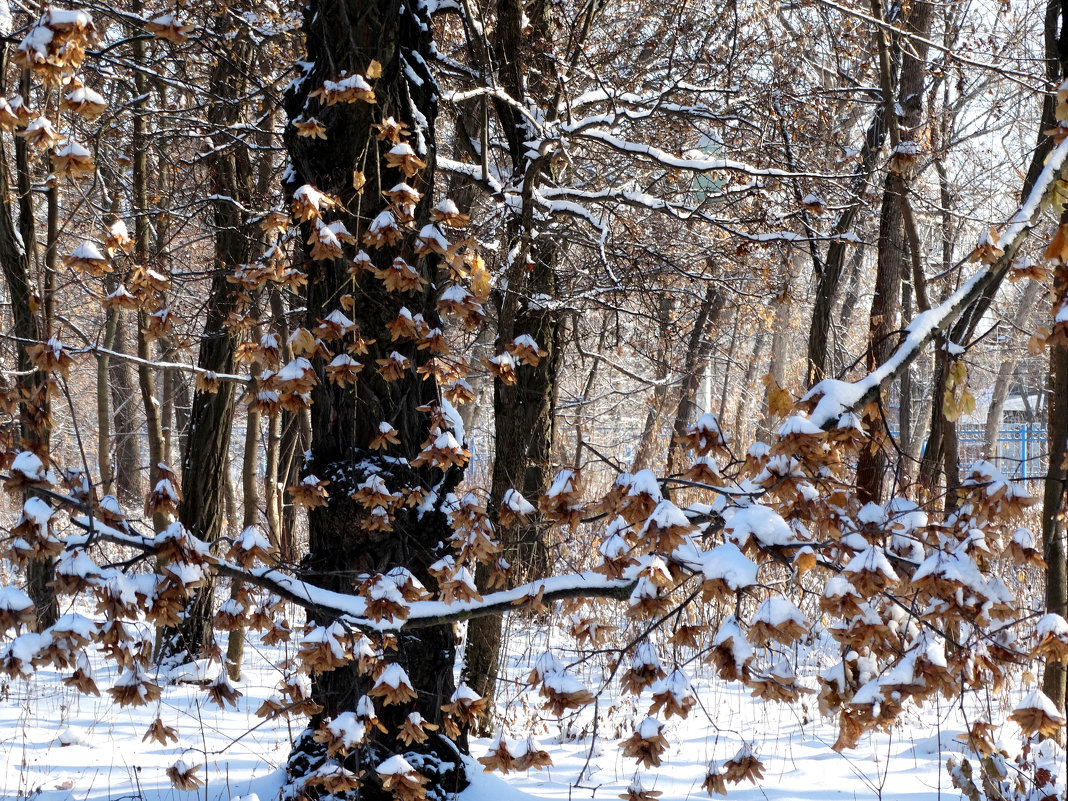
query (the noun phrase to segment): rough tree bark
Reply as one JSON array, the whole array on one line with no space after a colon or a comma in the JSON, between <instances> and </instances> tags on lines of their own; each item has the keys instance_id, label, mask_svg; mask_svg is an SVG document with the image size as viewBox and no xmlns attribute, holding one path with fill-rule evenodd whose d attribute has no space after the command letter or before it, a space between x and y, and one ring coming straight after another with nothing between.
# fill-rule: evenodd
<instances>
[{"instance_id":1,"label":"rough tree bark","mask_svg":"<svg viewBox=\"0 0 1068 801\"><path fill-rule=\"evenodd\" d=\"M37 250L28 148L24 140L16 138L14 145L15 171L15 187L12 193L10 166L6 154L0 156L0 264L11 301L14 335L24 340L39 341L47 330L47 322L39 318L33 309L40 305L31 276L32 261ZM17 347L16 369L20 374L17 378L22 397L19 407L19 432L22 448L32 450L48 465L50 448L50 426L48 419L50 408L48 374L42 371L34 371L25 344ZM37 627L43 628L53 624L58 617L58 606L50 585L52 577L52 559L31 560L27 567L27 587L34 604ZM1 67L6 69L8 52L5 46ZM18 199L15 204L8 200L13 196Z\"/></svg>"},{"instance_id":2,"label":"rough tree bark","mask_svg":"<svg viewBox=\"0 0 1068 801\"><path fill-rule=\"evenodd\" d=\"M1042 538L1047 566L1046 585L1046 611L1064 616L1068 607L1066 600L1068 593L1068 568L1064 541L1065 527L1062 515L1068 483L1068 377L1068 348L1058 345L1051 348L1048 423L1048 442L1049 464L1043 488L1042 525ZM1062 711L1065 707L1066 684L1064 664L1047 660L1043 678L1043 689ZM1068 268L1060 268L1061 280L1068 280Z\"/></svg>"},{"instance_id":3,"label":"rough tree bark","mask_svg":"<svg viewBox=\"0 0 1068 801\"><path fill-rule=\"evenodd\" d=\"M124 358L109 359L108 376L111 387L112 414L114 425L112 438L114 443L115 494L123 505L138 506L143 501L143 479L141 473L140 425L137 419L137 408L134 401L135 383L130 362ZM127 353L129 345L127 312L120 308L114 308L115 324L114 351L119 354Z\"/></svg>"},{"instance_id":4,"label":"rough tree bark","mask_svg":"<svg viewBox=\"0 0 1068 801\"><path fill-rule=\"evenodd\" d=\"M244 299L240 285L227 280L235 266L251 262L258 239L250 228L248 208L254 207L254 172L247 145L235 138L229 147L212 149L208 166L214 228L214 269L197 366L216 373L233 373L240 330L228 324L228 317ZM185 528L204 541L213 542L220 536L222 520L226 517L226 495L229 482L229 451L235 404L235 385L223 380L214 391L198 388L193 397L182 476L183 500L179 509L179 520ZM256 47L245 37L230 41L227 56L219 59L211 73L208 93L213 100L208 110L209 122L219 130L226 130L245 118L246 107L238 100L246 95ZM210 583L198 590L185 610L182 626L166 629L161 644L160 658L195 658L212 636L214 585ZM224 30L218 31L220 41L227 41ZM225 16L219 17L221 27L227 25Z\"/></svg>"},{"instance_id":5,"label":"rough tree bark","mask_svg":"<svg viewBox=\"0 0 1068 801\"><path fill-rule=\"evenodd\" d=\"M548 574L550 554L546 540L547 526L535 513L530 521L502 525L495 512L508 489L514 489L533 502L548 489L553 473L552 451L555 428L556 381L560 362L560 311L539 299L557 297L556 266L564 251L563 244L546 235L535 239L533 190L551 175L551 165L544 155L532 159L524 142L534 135L523 116L512 104L496 99L495 110L507 142L513 173L523 178L522 212L510 222L507 273L504 291L495 297L498 323L497 353L502 353L517 336L529 335L546 354L536 365L517 370L515 384L494 381L495 444L489 508L505 558L513 566L511 580L521 582ZM493 47L501 86L521 105L553 108L554 66L550 54L534 44L551 36L551 4L545 0L497 0ZM501 616L491 616L470 622L465 653L465 676L475 691L487 699L493 699L500 652ZM484 588L488 570L482 568L477 575L479 586ZM481 723L485 733L491 728L488 716Z\"/></svg>"},{"instance_id":6,"label":"rough tree bark","mask_svg":"<svg viewBox=\"0 0 1068 801\"><path fill-rule=\"evenodd\" d=\"M371 251L375 266L385 270L397 256L416 267L429 283L409 292L390 292L369 270L351 278L348 258L297 262L307 273L306 302L309 328L338 306L338 298L350 291L361 298L353 313L363 338L376 340L361 360L365 365L352 387L328 384L322 365L316 367L318 382L312 391L310 472L329 481L329 503L309 513L309 551L302 565L310 582L331 590L353 593L363 574L404 566L432 591L438 585L427 568L446 554L450 530L443 508L447 494L459 483L463 469L411 465L431 430L431 415L419 408L438 405L437 380L424 380L413 369L428 363L427 351L391 340L386 324L394 321L401 306L423 316L430 326L439 325L433 283L436 260L414 254L410 238ZM367 230L369 221L385 208L382 192L405 178L403 173L379 160L391 145L376 138L373 126L389 116L411 128L411 146L428 166L406 180L423 195L412 211L418 226L428 218L433 177L436 106L435 84L425 64L430 60L430 27L426 5L390 0L312 0L304 10L305 70L284 101L290 119L312 115L327 127L327 140L299 136L291 124L284 135L291 161L285 189L290 193L306 183L339 199L328 215L360 238ZM404 668L419 696L413 704L384 706L377 712L386 732L377 732L345 762L352 769L369 768L358 796L363 799L391 798L380 788L374 767L391 754L401 753L429 779L428 797L439 800L467 785L455 745L436 730L424 744L407 747L397 738L400 725L414 707L430 723L442 723L441 707L453 693L454 635L450 625L427 628L397 636L397 651L389 657ZM325 747L310 736L321 719L353 708L372 683L351 665L315 676L312 697L324 707L295 745L287 767L296 794L303 791L298 780L326 759ZM370 512L349 495L373 473L393 491L433 490L420 509L405 505L395 510L390 532L373 529ZM381 63L381 76L374 81L375 104L361 102L326 105L310 95L327 80L338 80L344 73L364 74L373 59ZM402 351L412 364L397 380L387 381L374 364L394 350ZM384 420L392 425L400 442L387 455L369 447ZM367 181L360 193L353 185L353 169L361 170ZM305 242L313 226L301 226ZM345 341L332 344L344 353Z\"/></svg>"},{"instance_id":7,"label":"rough tree bark","mask_svg":"<svg viewBox=\"0 0 1068 801\"><path fill-rule=\"evenodd\" d=\"M1049 466L1043 489L1042 532L1043 555L1047 565L1045 596L1046 610L1064 616L1068 607L1068 566L1066 562L1065 531L1062 513L1065 495L1068 490L1068 471L1064 468L1068 455L1068 350L1061 345L1051 348L1050 356L1048 427L1048 442ZM1068 73L1068 9L1061 0L1048 0L1044 28L1047 71L1051 86L1057 86ZM1056 98L1051 92L1044 96L1042 120L1039 130L1039 143L1025 182L1025 192L1032 186L1053 143L1047 132L1056 127ZM1050 660L1045 667L1042 680L1043 690L1061 710L1065 709L1067 672L1064 664ZM1056 273L1058 282L1068 282L1068 268L1061 266ZM1062 224L1068 223L1068 212L1061 219Z\"/></svg>"}]
</instances>

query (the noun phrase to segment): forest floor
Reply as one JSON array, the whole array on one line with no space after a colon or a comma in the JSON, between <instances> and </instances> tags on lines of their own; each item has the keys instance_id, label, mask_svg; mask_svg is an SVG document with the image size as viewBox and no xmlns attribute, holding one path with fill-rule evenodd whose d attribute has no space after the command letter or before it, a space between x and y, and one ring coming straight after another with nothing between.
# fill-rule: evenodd
<instances>
[{"instance_id":1,"label":"forest floor","mask_svg":"<svg viewBox=\"0 0 1068 801\"><path fill-rule=\"evenodd\" d=\"M304 719L266 721L254 712L276 689L281 673L275 666L289 657L284 647L249 647L237 706L220 709L192 684L165 685L159 704L120 708L105 691L114 678L114 668L93 657L102 698L84 696L62 685L55 670L42 670L30 681L0 680L0 798L51 801L102 799L184 799L266 801L276 798L283 779L281 768ZM692 678L700 702L685 721L673 717L665 729L670 744L661 768L641 772L644 789L661 791L660 801L708 798L701 786L711 759L721 764L747 743L764 764L766 774L758 787L745 782L728 786L729 798L804 801L833 798L920 801L960 797L945 771L946 760L965 751L957 736L982 711L1001 721L1026 688L1020 681L999 696L970 693L961 699L906 710L903 726L862 738L858 748L840 755L829 748L838 735L836 720L819 720L815 694L795 704L766 703L750 697L746 688L721 682L707 666ZM533 736L538 746L551 753L554 765L542 771L487 775L472 761L473 784L458 801L511 801L521 799L613 799L626 790L635 775L635 761L623 757L617 745L647 713L648 691L642 698L602 696L596 709L562 722L544 715L536 692L522 687L533 660L545 649L545 630L525 630L519 622L507 638L508 669L499 707L508 737ZM205 786L190 792L174 790L164 771L179 759L196 766ZM838 658L832 643L798 654L799 675L812 676ZM179 744L161 745L142 739L156 717L178 731ZM585 661L581 678L594 689L609 670L608 659ZM1010 722L998 731L1008 750L1018 747L1018 729ZM487 752L488 740L474 740L471 750L475 758Z\"/></svg>"}]
</instances>

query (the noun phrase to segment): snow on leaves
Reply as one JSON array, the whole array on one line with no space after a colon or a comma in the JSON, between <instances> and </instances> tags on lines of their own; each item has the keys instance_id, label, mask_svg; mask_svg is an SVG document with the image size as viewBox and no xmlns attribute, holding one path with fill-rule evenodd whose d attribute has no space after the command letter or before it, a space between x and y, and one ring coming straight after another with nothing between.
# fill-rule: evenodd
<instances>
[{"instance_id":1,"label":"snow on leaves","mask_svg":"<svg viewBox=\"0 0 1068 801\"><path fill-rule=\"evenodd\" d=\"M648 699L648 716L622 741L623 752L645 767L657 767L666 757L666 721L692 715L697 699L687 670L664 662L662 647L699 652L722 681L741 681L756 698L785 703L818 691L820 710L840 718L839 748L853 747L869 729L890 727L912 701L956 693L960 682L998 681L1015 646L1001 635L947 658L946 641L931 630L953 620L988 621L1011 619L1013 600L1003 581L976 562L1035 550L1033 535L1007 525L1021 516L1030 497L987 464L979 463L963 474L961 507L932 527L928 513L902 498L862 507L844 496L833 500L838 516L827 541L812 539L825 499L815 496L806 458L781 449L756 472L792 479L765 493L752 478L717 476L717 489L733 479L741 493L721 499L715 517L701 503L681 507L649 472L620 477L600 500L590 501L577 471L562 470L540 505L559 527L582 527L591 510L610 511L597 552L596 587L619 588L636 622L664 619L695 604L726 612L714 628L681 621L675 630L641 638L627 655L618 679L623 690ZM575 591L591 578L563 577L501 594L478 592L470 566L497 558L492 524L475 495L467 494L448 501L455 556L437 567L438 585L430 591L404 567L361 578L356 600L333 621L300 635L296 661L311 674L355 663L373 682L358 712L325 721L315 734L333 756L347 753L381 725L375 707L418 705L418 693L402 666L389 661L374 633L381 626L395 628L463 609ZM28 619L29 599L11 590L0 596L0 619L18 635L4 649L2 667L11 676L30 676L38 663L76 669L68 683L86 692L97 691L93 677L76 654L87 642L104 638L124 672L109 692L119 705L151 704L161 690L144 670L145 653L120 621L143 613L165 620L209 572L220 568L269 576L274 552L262 531L247 529L218 557L175 523L149 543L167 562L162 576L147 581L98 567L82 548L63 553L57 565L58 586L70 591L92 590L108 627L72 616L45 633L18 632ZM551 651L537 661L529 681L552 716L570 716L597 696ZM797 642L825 630L850 650L842 662L814 676L802 676L791 655ZM481 762L486 769L517 770L546 765L547 755L501 733ZM799 606L800 596L768 588L774 575L801 576L797 553L815 558L804 572L805 582L824 576L814 605L830 619L821 624ZM288 637L286 622L247 593L223 603L218 614ZM443 733L456 737L480 715L485 702L462 685L444 707ZM1052 660L1068 658L1068 627L1054 615L1038 623L1031 655ZM371 474L353 493L364 507L388 515L406 501L382 475ZM752 753L741 753L708 773L710 791L733 782L758 779L763 766ZM610 647L617 627L603 624L596 612L572 611L568 624L574 637L594 647ZM1025 733L1048 734L1064 724L1034 693L1012 715ZM309 688L288 682L259 714L315 713ZM422 743L436 730L417 706L407 712L400 729L407 745ZM54 512L37 498L26 504L24 527L64 541L52 532ZM44 464L28 451L13 464L12 475L31 486L46 476ZM420 793L419 772L398 763L382 774L405 792ZM236 703L236 691L222 673L204 689L219 705ZM352 780L334 767L324 767L310 781L340 787ZM518 517L536 514L533 503L512 492L503 507ZM320 609L336 600L304 586ZM121 510L109 501L112 516L121 520Z\"/></svg>"},{"instance_id":2,"label":"snow on leaves","mask_svg":"<svg viewBox=\"0 0 1068 801\"><path fill-rule=\"evenodd\" d=\"M193 592L219 573L266 588L259 596L245 586L217 609L218 626L260 628L268 645L296 639L296 672L285 675L278 693L260 709L264 715L318 714L308 676L352 665L372 685L353 710L323 721L314 736L332 758L360 748L370 733L384 731L375 704L401 711L400 743L412 747L439 730L456 738L484 711L485 700L461 683L436 726L405 669L388 657L390 631L525 606L567 603L568 630L582 644L614 651L620 688L649 700L648 714L622 742L624 753L649 769L667 755L667 721L692 714L697 700L687 664L703 658L723 681L743 682L756 697L788 703L818 685L820 710L840 717L839 748L854 747L867 730L891 726L909 704L964 685L998 684L1011 661L1023 655L1068 662L1068 626L1056 614L1044 617L1031 636L1001 565L1042 565L1034 535L1016 526L1035 499L984 461L962 473L960 504L951 514L929 513L905 498L861 507L843 478L866 436L852 408L905 358L864 383L822 382L796 407L784 389L772 387L773 407L787 416L769 444L757 443L736 463L717 417L704 413L677 438L693 455L686 489L670 494L650 470L619 476L599 498L576 466L562 468L543 498L527 498L511 488L489 514L476 494L438 495L433 482L466 466L471 452L445 401L419 409L428 423L415 441L388 409L377 410L364 449L378 465L395 464L433 478L422 485L376 468L345 485L307 473L289 491L295 505L312 511L345 497L353 502L363 532L388 537L401 510L444 509L450 526L424 584L403 565L353 577L354 594L329 593L286 573L268 539L254 527L214 551L175 523L154 538L137 535L116 504L90 502L96 516L76 519L79 534L37 493L59 486L42 455L22 450L12 459L5 489L27 494L4 553L17 563L56 556L54 587L61 594L87 594L100 621L69 614L43 631L28 631L33 603L20 589L0 589L3 672L25 678L44 664L72 672L65 681L83 692L99 692L82 650L95 642L122 671L108 692L119 706L152 704L162 691L148 673L150 645L134 623L177 624ZM378 330L360 331L357 291L343 295L287 338L269 333L242 343L241 359L262 368L249 395L252 408L268 415L306 412L317 387L359 394L360 381L376 381L401 394L409 382L431 381L452 404L474 398L465 359L450 356L448 320L467 330L481 323L493 280L462 230L470 220L447 198L417 221L429 156L408 125L386 116L375 126L384 151L380 168L393 171L379 205L356 227L340 199L307 183L292 190L291 212L304 234L280 211L265 213L260 226L276 243L256 264L235 266L231 282L249 293L273 284L296 292L309 283L306 268L287 265L283 246L294 235L312 262L340 263L342 271L396 297ZM107 106L100 94L68 80L97 34L87 13L49 9L17 47L16 60L51 86L64 84L63 109L92 120ZM504 526L536 520L589 544L576 558L574 572L506 590L506 570L491 515ZM94 169L92 152L71 138L62 143L50 119L31 115L17 95L0 103L0 127L22 131L29 146L52 149L56 176L84 179ZM169 275L143 265L105 297L107 305L148 311L146 328L157 338L170 330ZM558 655L539 658L528 681L552 716L569 716L598 697ZM309 93L320 108L349 103L375 104L380 65L371 62L362 74L340 72ZM82 277L104 277L132 243L124 224L114 223L103 247L83 239L64 261ZM483 365L495 379L510 385L549 354L532 336L504 340ZM548 754L501 732L480 762L488 769L523 770L548 765ZM371 765L385 788L406 801L425 797L427 779L400 753ZM842 643L843 660L813 676L803 676L793 651L804 640L828 634ZM706 775L705 790L720 793L727 783L759 780L765 766L745 747ZM1037 690L1012 713L1024 734L1054 735L1065 721ZM173 519L183 501L175 474L161 465L145 513ZM99 540L160 559L159 572L139 573L108 567ZM339 763L326 763L310 776L307 785L332 794L356 788L361 777ZM59 338L31 348L35 368L65 376L75 360ZM644 149L641 156L685 169L749 170L745 165L718 159L675 158L665 151ZM167 14L147 22L145 31L180 46L195 29ZM950 310L941 307L908 328L904 347L914 348L945 322ZM322 142L335 135L311 110L292 122L302 139ZM984 236L976 255L988 267L1004 254L1013 234ZM282 598L313 608L318 624L302 629L283 618ZM237 692L222 672L204 690L220 706L236 704ZM197 789L196 769L178 761L167 773L178 789ZM613 625L583 602L596 598L624 612ZM592 125L587 136L619 149L630 145ZM164 745L176 735L158 719L147 735ZM964 375L957 373L953 410L966 408ZM1059 297L1050 342L1068 329ZM892 158L896 169L918 154L899 145ZM362 192L374 170L354 172L352 190ZM812 193L800 202L814 214L827 205ZM480 565L493 570L488 590L474 580ZM654 797L636 778L626 797ZM202 392L218 391L218 375L197 383ZM418 311L419 292L433 299Z\"/></svg>"}]
</instances>

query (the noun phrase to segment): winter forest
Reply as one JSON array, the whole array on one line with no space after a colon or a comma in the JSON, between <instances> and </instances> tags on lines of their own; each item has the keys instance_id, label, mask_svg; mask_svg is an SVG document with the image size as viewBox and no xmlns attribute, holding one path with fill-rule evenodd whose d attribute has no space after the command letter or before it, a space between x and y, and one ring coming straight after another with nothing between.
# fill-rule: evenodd
<instances>
[{"instance_id":1,"label":"winter forest","mask_svg":"<svg viewBox=\"0 0 1068 801\"><path fill-rule=\"evenodd\" d=\"M0 3L0 798L21 799L519 801L523 799L865 799L1035 801L1066 798L1065 708L1068 644L1068 4L1047 0L118 0Z\"/></svg>"}]
</instances>

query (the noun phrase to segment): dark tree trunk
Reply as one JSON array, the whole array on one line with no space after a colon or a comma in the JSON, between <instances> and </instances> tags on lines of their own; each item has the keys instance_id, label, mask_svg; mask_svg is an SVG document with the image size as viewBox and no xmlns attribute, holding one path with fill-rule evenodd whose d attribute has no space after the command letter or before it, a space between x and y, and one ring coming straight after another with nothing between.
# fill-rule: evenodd
<instances>
[{"instance_id":1,"label":"dark tree trunk","mask_svg":"<svg viewBox=\"0 0 1068 801\"><path fill-rule=\"evenodd\" d=\"M525 119L512 104L497 100L494 106L508 145L514 175L524 183L522 213L510 222L507 274L504 293L497 297L497 353L501 353L518 336L529 335L546 354L536 366L526 366L516 371L516 384L494 381L495 440L493 473L489 506L506 559L512 566L512 580L521 582L547 574L552 556L546 538L549 527L535 514L530 522L499 525L495 512L508 489L515 489L533 503L548 489L554 471L552 453L554 439L556 384L560 361L560 311L531 300L540 297L557 298L556 265L566 248L549 236L534 241L533 191L552 171L546 157L530 158L524 142L534 136ZM552 108L554 65L546 52L532 43L551 37L551 5L544 0L524 4L519 0L497 0L493 45L501 84L511 97L531 105ZM500 654L501 618L493 615L469 623L464 673L472 688L489 701L493 698ZM480 588L484 588L488 572L484 567L477 574ZM489 708L480 725L485 733L490 729Z\"/></svg>"},{"instance_id":2,"label":"dark tree trunk","mask_svg":"<svg viewBox=\"0 0 1068 801\"><path fill-rule=\"evenodd\" d=\"M828 369L828 340L832 325L831 315L845 265L849 244L843 239L835 239L828 247L822 271L817 280L808 343L808 368L807 385L811 385L825 376ZM855 168L850 189L853 199L836 220L833 230L836 235L848 233L862 205L862 196L868 188L877 155L881 151L886 134L885 106L878 106L875 111L866 133L860 156L860 164Z\"/></svg>"},{"instance_id":3,"label":"dark tree trunk","mask_svg":"<svg viewBox=\"0 0 1068 801\"><path fill-rule=\"evenodd\" d=\"M0 155L0 246L0 264L11 300L14 335L28 341L38 341L48 336L51 297L43 298L44 319L39 318L33 309L41 300L34 291L31 268L37 249L28 145L17 137L14 142L16 206L11 205L8 200L11 195L11 177L6 155ZM20 447L33 451L48 465L50 446L50 402L48 374L42 371L31 372L32 365L24 343L17 346L16 368L22 374L17 378L24 398L19 405ZM37 628L42 629L53 624L58 616L58 607L51 585L54 562L50 559L29 561L26 571L27 588L34 603ZM28 75L23 74L23 89L28 97Z\"/></svg>"},{"instance_id":4,"label":"dark tree trunk","mask_svg":"<svg viewBox=\"0 0 1068 801\"><path fill-rule=\"evenodd\" d=\"M519 216L510 222L511 263L507 265L508 281L502 294L497 297L498 326L497 347L500 354L517 336L529 335L546 354L537 365L516 370L516 384L495 381L495 457L490 503L494 509L508 489L516 489L533 503L547 490L553 474L552 451L554 437L556 381L560 363L560 312L534 299L558 297L556 267L566 248L561 242L545 236L535 240L533 189L551 177L551 166L545 156L532 159L524 142L534 135L525 117L511 104L497 101L495 107L507 140L514 175L523 181L523 205ZM555 88L552 58L534 43L551 38L551 4L545 1L497 0L497 26L493 40L502 86L514 98L531 105L552 108L551 96ZM550 569L544 524L505 527L498 533L519 582L543 575Z\"/></svg>"},{"instance_id":5,"label":"dark tree trunk","mask_svg":"<svg viewBox=\"0 0 1068 801\"><path fill-rule=\"evenodd\" d=\"M215 237L215 264L197 366L216 373L234 373L235 351L241 333L226 321L244 298L240 285L228 281L235 266L250 262L257 240L249 225L247 208L253 206L254 176L247 146L236 140L230 147L213 149L209 162L212 196L222 199L213 202ZM182 474L183 501L179 510L179 520L195 537L213 543L220 535L226 512L235 388L231 381L222 381L215 392L196 390L192 402ZM211 74L209 91L213 101L208 111L209 121L221 131L244 119L245 109L238 100L246 94L248 69L254 57L255 47L246 38L231 43L229 57L220 59ZM197 590L186 609L182 625L165 629L161 643L160 659L195 658L211 640L214 586L210 584Z\"/></svg>"},{"instance_id":6,"label":"dark tree trunk","mask_svg":"<svg viewBox=\"0 0 1068 801\"><path fill-rule=\"evenodd\" d=\"M560 358L558 312L528 307L520 310L513 326L504 329L498 339L499 352L511 338L510 333L530 335L546 353L536 366L525 366L516 372L516 384L509 385L495 381L494 403L495 421L495 450L490 499L490 513L497 527L497 538L504 548L503 557L512 567L511 582L521 583L548 575L551 565L551 552L546 538L549 526L536 512L527 523L517 520L506 526L497 518L496 509L509 489L515 489L533 504L547 490L554 472L552 453L555 425L555 388ZM499 669L502 616L492 615L469 621L463 673L469 685L484 698L493 699ZM548 262L538 259L531 272L529 289L521 291L526 296L541 294L555 296L553 263L551 255ZM486 713L481 722L482 733L490 732L492 704L488 704ZM477 575L481 588L485 586L489 570L482 566Z\"/></svg>"},{"instance_id":7,"label":"dark tree trunk","mask_svg":"<svg viewBox=\"0 0 1068 801\"><path fill-rule=\"evenodd\" d=\"M1048 420L1049 439L1048 444L1049 462L1047 475L1043 485L1042 536L1044 558L1047 564L1046 585L1046 611L1064 616L1068 607L1064 537L1065 529L1062 515L1068 483L1068 472L1065 468L1068 451L1068 349L1059 345L1051 348ZM1062 710L1065 706L1065 666L1060 663L1047 661L1043 679L1043 690ZM1068 268L1060 267L1061 280L1068 280Z\"/></svg>"},{"instance_id":8,"label":"dark tree trunk","mask_svg":"<svg viewBox=\"0 0 1068 801\"><path fill-rule=\"evenodd\" d=\"M547 490L554 473L552 454L555 426L555 391L561 348L558 313L537 307L525 306L518 310L513 325L501 331L498 341L499 352L518 334L530 335L546 353L535 366L525 366L516 371L516 383L509 385L497 380L495 387L494 406L495 418L495 454L490 504L497 505L509 489L517 490L533 503ZM514 567L514 578L519 583L545 576L550 568L550 560L544 524L536 523L499 528L498 537L508 550L505 556ZM539 294L555 297L559 294L555 286L554 254L549 254L544 261L540 257L529 272L530 282L527 288L517 290L529 298Z\"/></svg>"},{"instance_id":9,"label":"dark tree trunk","mask_svg":"<svg viewBox=\"0 0 1068 801\"><path fill-rule=\"evenodd\" d=\"M896 106L901 108L899 135L896 119L887 119L892 142L897 150L884 184L877 252L877 272L871 308L867 368L871 371L882 365L892 353L895 343L893 335L900 327L902 282L909 264L909 249L918 245L910 241L905 227L908 208L909 177L913 159L901 149L904 144L918 145L917 137L922 134L923 90L926 67L927 45L917 38L906 47L899 42L894 43L902 48L900 74L896 104L891 103L892 71L884 45L881 61L883 103L888 117L896 114ZM862 449L857 468L858 493L862 502L881 502L884 476L887 465L887 454L881 449ZM931 3L921 0L909 8L905 20L907 30L925 39L931 26L933 8ZM869 422L873 427L883 428L885 424L881 415ZM872 8L881 15L881 5L875 0Z\"/></svg>"},{"instance_id":10,"label":"dark tree trunk","mask_svg":"<svg viewBox=\"0 0 1068 801\"><path fill-rule=\"evenodd\" d=\"M318 381L312 392L310 460L304 469L330 482L328 504L309 513L309 550L302 567L310 582L330 590L352 593L364 575L404 566L432 591L438 585L427 568L447 553L451 530L441 507L462 476L462 469L411 465L432 429L431 415L419 408L438 404L439 387L414 372L430 358L413 343L392 342L386 324L394 321L401 306L423 316L430 326L439 325L433 283L437 259L416 256L408 239L370 251L375 265L383 270L398 256L417 268L428 284L409 292L391 292L367 270L351 278L348 259L298 261L308 275L306 298L309 329L338 307L340 296L350 292L361 299L352 313L364 339L374 339L353 387L328 383L321 363L315 367ZM425 65L430 59L430 25L424 5L391 0L316 0L305 6L306 71L285 98L290 119L315 116L327 129L327 140L299 136L292 125L285 132L291 164L286 191L309 184L341 201L323 217L342 222L355 237L363 236L370 220L385 208L381 192L404 179L402 172L377 160L391 146L376 139L372 126L389 115L411 127L410 144L428 165L406 182L424 194L413 213L417 227L427 220L433 176L436 107L435 84ZM453 693L454 633L448 625L421 629L397 636L397 651L386 655L405 669L418 696L414 704L383 706L377 712L387 731L375 733L346 760L349 767L368 771L359 795L361 799L391 798L379 785L374 768L392 754L401 753L429 779L428 796L439 800L467 785L455 745L435 731L423 745L404 746L397 738L401 722L414 709L431 723L442 723L441 707ZM287 765L294 793L301 792L301 778L326 760L325 748L310 736L320 720L352 709L373 683L350 666L315 675L312 695L324 709L298 741ZM395 510L390 531L373 530L370 511L349 495L373 473L383 479L392 492L430 491L434 494L420 509L405 505ZM374 58L381 64L381 76L373 82L377 104L361 102L328 105L309 95L327 80L338 80L344 72L363 75ZM401 351L412 363L398 380L388 381L374 367L393 350ZM392 424L400 441L385 455L369 447L383 421ZM367 182L360 193L353 186L353 169L362 170ZM331 343L342 354L347 341ZM301 226L305 242L313 227Z\"/></svg>"},{"instance_id":11,"label":"dark tree trunk","mask_svg":"<svg viewBox=\"0 0 1068 801\"><path fill-rule=\"evenodd\" d=\"M1068 350L1062 345L1051 347L1050 357L1048 423L1048 470L1043 489L1042 526L1043 555L1047 565L1045 592L1046 611L1065 616L1068 605L1068 568L1064 541L1065 531L1063 513L1068 480L1065 462L1068 449ZM1055 86L1068 74L1068 9L1061 0L1048 0L1045 21L1045 51L1048 76ZM1044 98L1042 123L1040 127L1039 144L1028 173L1025 189L1029 189L1042 166L1044 155L1052 146L1052 141L1046 134L1055 127L1056 101L1054 95L1046 94ZM1042 678L1043 690L1062 711L1066 707L1066 669L1064 664L1048 660ZM1056 289L1063 293L1068 282L1068 267L1060 264L1055 273ZM1068 224L1068 213L1062 213L1061 224Z\"/></svg>"}]
</instances>

